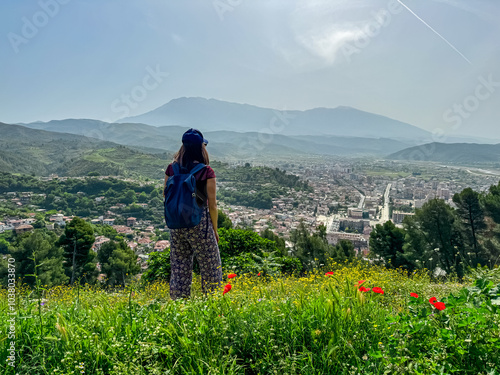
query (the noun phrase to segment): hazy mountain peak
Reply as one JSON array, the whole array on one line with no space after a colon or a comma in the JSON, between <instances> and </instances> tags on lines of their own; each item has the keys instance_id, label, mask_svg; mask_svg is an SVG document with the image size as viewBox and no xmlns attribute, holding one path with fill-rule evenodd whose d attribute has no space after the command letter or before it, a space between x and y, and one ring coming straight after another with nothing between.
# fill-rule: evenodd
<instances>
[{"instance_id":1,"label":"hazy mountain peak","mask_svg":"<svg viewBox=\"0 0 500 375\"><path fill-rule=\"evenodd\" d=\"M198 97L183 97L172 100L156 109L141 115L121 119L116 122L141 123L156 126L164 126L175 125L189 127L197 127L206 131L227 130L241 132L258 131L277 132L284 135L330 135L375 138L383 137L397 139L431 139L430 133L415 126L379 115L346 106L342 106L334 108L316 108L302 111L296 110L289 110L283 111L246 104L242 104Z\"/></svg>"}]
</instances>

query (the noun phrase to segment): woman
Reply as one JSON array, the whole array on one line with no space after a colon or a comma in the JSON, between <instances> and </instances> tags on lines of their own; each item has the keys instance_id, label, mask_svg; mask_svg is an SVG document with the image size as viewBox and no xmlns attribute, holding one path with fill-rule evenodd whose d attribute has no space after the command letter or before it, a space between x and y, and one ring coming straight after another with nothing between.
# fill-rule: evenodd
<instances>
[{"instance_id":1,"label":"woman","mask_svg":"<svg viewBox=\"0 0 500 375\"><path fill-rule=\"evenodd\" d=\"M171 243L170 252L171 266L170 295L173 300L190 296L192 277L193 256L196 256L200 267L203 293L214 290L221 285L222 277L221 260L218 245L219 237L217 231L218 210L216 200L216 179L215 173L209 165L209 158L206 148L207 142L200 131L192 128L184 133L182 140L183 144L174 157L174 161L166 169L165 184L166 188L168 178L174 175L173 163L177 163L183 173L188 173L198 162L207 165L193 176L196 178L197 204L205 207L200 224L190 228L171 229Z\"/></svg>"}]
</instances>

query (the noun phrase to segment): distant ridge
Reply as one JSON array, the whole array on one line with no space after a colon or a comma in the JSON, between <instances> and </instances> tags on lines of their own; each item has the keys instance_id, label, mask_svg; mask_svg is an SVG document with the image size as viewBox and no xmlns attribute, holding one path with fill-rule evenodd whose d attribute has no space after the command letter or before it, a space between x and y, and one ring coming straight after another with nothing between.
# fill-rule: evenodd
<instances>
[{"instance_id":1,"label":"distant ridge","mask_svg":"<svg viewBox=\"0 0 500 375\"><path fill-rule=\"evenodd\" d=\"M285 135L330 135L375 138L382 138L424 140L428 141L432 138L430 133L415 126L380 115L362 111L351 107L323 108L317 108L303 111L293 110L281 111L274 109L198 97L190 98L183 97L173 100L154 110L138 116L124 118L116 122L125 123L141 123L156 126L168 126L172 125L203 128L209 131L227 130L241 132L262 131L266 129Z\"/></svg>"},{"instance_id":2,"label":"distant ridge","mask_svg":"<svg viewBox=\"0 0 500 375\"><path fill-rule=\"evenodd\" d=\"M204 127L200 127L209 142L209 151L213 156L234 160L249 157L284 156L303 154L357 156L384 156L389 152L395 152L414 145L414 141L402 141L386 138L345 137L328 135L318 136L288 136L280 133L264 135L254 131L240 132L224 130L220 131L207 131ZM181 137L188 126L166 126L158 127L136 123L108 123L96 120L82 119L69 119L67 120L55 120L48 122L39 122L23 125L36 129L42 129L54 132L67 132L117 143L129 146L138 146L144 148L166 151L177 151L181 144Z\"/></svg>"},{"instance_id":3,"label":"distant ridge","mask_svg":"<svg viewBox=\"0 0 500 375\"><path fill-rule=\"evenodd\" d=\"M436 142L419 146L408 148L392 154L388 156L389 159L396 160L419 161L430 161L448 163L460 163L464 164L477 163L490 163L495 162L500 163L500 144L493 145L468 143L458 143L448 144Z\"/></svg>"}]
</instances>

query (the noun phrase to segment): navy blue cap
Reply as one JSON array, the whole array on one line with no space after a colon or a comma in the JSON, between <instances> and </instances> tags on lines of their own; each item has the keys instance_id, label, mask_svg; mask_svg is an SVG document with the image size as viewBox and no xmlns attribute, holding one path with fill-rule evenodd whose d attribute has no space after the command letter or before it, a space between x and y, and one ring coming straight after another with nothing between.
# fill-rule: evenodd
<instances>
[{"instance_id":1,"label":"navy blue cap","mask_svg":"<svg viewBox=\"0 0 500 375\"><path fill-rule=\"evenodd\" d=\"M199 130L192 128L191 128L183 134L182 141L182 143L197 144L203 144L208 145L208 140L204 139L203 135Z\"/></svg>"}]
</instances>

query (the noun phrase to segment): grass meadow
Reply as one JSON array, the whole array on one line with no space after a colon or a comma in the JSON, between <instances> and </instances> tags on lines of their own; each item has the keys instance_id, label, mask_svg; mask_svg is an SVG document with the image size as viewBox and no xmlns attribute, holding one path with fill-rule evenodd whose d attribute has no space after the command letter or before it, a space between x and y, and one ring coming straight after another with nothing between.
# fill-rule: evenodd
<instances>
[{"instance_id":1,"label":"grass meadow","mask_svg":"<svg viewBox=\"0 0 500 375\"><path fill-rule=\"evenodd\" d=\"M242 275L223 281L232 285L230 292L205 296L201 294L199 277L194 280L192 297L186 300L170 301L168 283L137 284L124 290L108 291L95 286L40 288L41 295L20 286L16 292L15 360L9 360L9 309L6 289L0 290L0 374L117 374L231 374L499 374L500 365L499 270L483 271L461 283L454 280L434 281L424 272L408 275L400 271L359 264L333 264L328 268L302 277Z\"/></svg>"}]
</instances>

